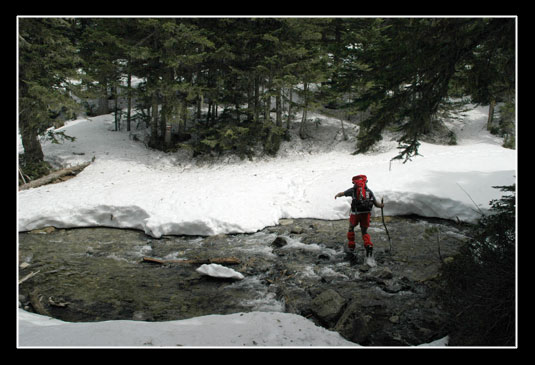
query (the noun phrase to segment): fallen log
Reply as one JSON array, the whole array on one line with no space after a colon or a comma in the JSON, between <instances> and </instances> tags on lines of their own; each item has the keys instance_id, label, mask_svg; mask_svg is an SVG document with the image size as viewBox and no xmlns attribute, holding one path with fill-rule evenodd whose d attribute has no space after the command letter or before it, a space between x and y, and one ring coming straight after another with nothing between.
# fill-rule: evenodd
<instances>
[{"instance_id":1,"label":"fallen log","mask_svg":"<svg viewBox=\"0 0 535 365\"><path fill-rule=\"evenodd\" d=\"M56 171L50 174L35 180L22 185L19 187L19 191L37 187L50 183L64 176L69 175L76 175L89 165L92 162L86 162L86 163Z\"/></svg>"},{"instance_id":2,"label":"fallen log","mask_svg":"<svg viewBox=\"0 0 535 365\"><path fill-rule=\"evenodd\" d=\"M19 285L26 281L27 280L38 274L41 271L39 270L35 272L32 272L21 279L20 279L18 283Z\"/></svg>"},{"instance_id":3,"label":"fallen log","mask_svg":"<svg viewBox=\"0 0 535 365\"><path fill-rule=\"evenodd\" d=\"M172 263L181 264L209 264L213 263L218 264L225 264L232 265L239 264L242 262L238 258L232 257L227 257L207 259L189 259L179 260L177 259L165 260L149 257L143 257L143 262L148 262L162 264L168 264Z\"/></svg>"},{"instance_id":4,"label":"fallen log","mask_svg":"<svg viewBox=\"0 0 535 365\"><path fill-rule=\"evenodd\" d=\"M39 295L39 294L36 287L30 294L29 292L29 299L32 306L35 312L42 315L49 316L50 316L50 313L49 313L41 302L42 295Z\"/></svg>"}]
</instances>

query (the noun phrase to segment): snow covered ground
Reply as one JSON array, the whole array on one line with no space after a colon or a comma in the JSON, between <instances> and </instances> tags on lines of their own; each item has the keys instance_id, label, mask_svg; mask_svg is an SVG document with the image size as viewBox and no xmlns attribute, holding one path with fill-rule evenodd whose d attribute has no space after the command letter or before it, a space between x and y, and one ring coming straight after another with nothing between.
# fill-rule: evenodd
<instances>
[{"instance_id":1,"label":"snow covered ground","mask_svg":"<svg viewBox=\"0 0 535 365\"><path fill-rule=\"evenodd\" d=\"M423 216L475 221L488 206L489 200L500 198L501 192L491 186L508 185L516 181L517 151L501 148L502 139L491 135L485 129L487 108L476 108L467 113L463 121L451 122L449 126L456 131L458 145L450 146L422 143L419 151L421 155L406 163L389 161L397 154L397 143L386 138L371 152L363 155L351 155L355 140L342 141L339 120L318 116L322 123L316 128L313 123L309 126L313 139L302 141L295 137L283 145L278 157L239 161L231 158L223 164L196 164L183 152L170 154L149 150L140 141L134 141L127 132L113 132L113 115L108 115L68 122L62 130L77 140L59 145L42 143L46 158L65 167L96 159L74 179L58 184L18 192L18 231L24 231L49 226L60 228L91 226L137 228L154 237L171 234L212 235L226 233L254 232L277 223L282 218L344 219L348 214L350 198L333 199L335 194L351 187L351 177L358 174L368 175L369 188L385 202L384 215L417 214ZM109 344L125 346L152 345L229 346L245 344L275 346L330 345L352 345L335 334L313 326L309 320L282 313L263 313L204 317L190 320L158 323L119 321L97 323L69 324L19 310L19 345L92 345ZM356 129L346 123L346 131L354 137ZM209 330L218 327L218 322L233 330ZM225 331L226 339L218 339L217 332Z\"/></svg>"},{"instance_id":2,"label":"snow covered ground","mask_svg":"<svg viewBox=\"0 0 535 365\"><path fill-rule=\"evenodd\" d=\"M500 139L485 131L486 110L476 109L468 113L466 123L456 123L458 145L450 146L421 143L420 155L404 165L401 161L389 162L397 153L397 143L386 139L377 147L377 151L364 155L350 155L355 141L339 142L340 121L328 118L323 119L318 139L303 142L296 138L284 145L279 158L267 158L198 166L183 154L170 154L149 150L141 143L129 138L128 132L113 132L113 117L109 115L69 122L63 129L67 134L77 138L75 142L56 145L44 143L45 157L63 166L79 164L95 157L95 161L75 178L66 182L23 191L18 194L18 222L20 232L50 225L59 228L87 226L127 227L140 229L155 237L168 234L212 235L223 233L253 232L277 223L280 218L341 219L347 217L350 198L333 199L336 193L351 187L351 177L358 174L368 175L370 189L385 201L384 215L418 214L424 216L475 221L480 215L472 200L484 211L490 200L501 196L501 192L491 186L511 184L516 179L516 151L502 148ZM331 151L314 153L314 145L332 144ZM321 131L333 140L321 139Z\"/></svg>"},{"instance_id":3,"label":"snow covered ground","mask_svg":"<svg viewBox=\"0 0 535 365\"><path fill-rule=\"evenodd\" d=\"M277 347L284 346L307 347L311 346L318 347L339 346L350 347L358 345L342 338L339 334L317 326L309 320L299 315L276 312L256 312L225 315L211 315L183 320L160 322L129 321L125 320L78 323L70 323L19 310L19 346L60 347L140 347L147 346L170 347L182 346L193 347L252 347L256 346Z\"/></svg>"}]
</instances>

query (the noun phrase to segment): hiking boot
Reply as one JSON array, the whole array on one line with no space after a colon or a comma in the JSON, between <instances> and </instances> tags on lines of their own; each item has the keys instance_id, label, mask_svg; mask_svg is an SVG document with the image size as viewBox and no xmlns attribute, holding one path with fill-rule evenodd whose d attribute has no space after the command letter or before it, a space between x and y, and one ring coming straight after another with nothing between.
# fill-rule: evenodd
<instances>
[{"instance_id":1,"label":"hiking boot","mask_svg":"<svg viewBox=\"0 0 535 365\"><path fill-rule=\"evenodd\" d=\"M368 246L364 247L366 248L366 257L372 257L373 255L373 246Z\"/></svg>"}]
</instances>

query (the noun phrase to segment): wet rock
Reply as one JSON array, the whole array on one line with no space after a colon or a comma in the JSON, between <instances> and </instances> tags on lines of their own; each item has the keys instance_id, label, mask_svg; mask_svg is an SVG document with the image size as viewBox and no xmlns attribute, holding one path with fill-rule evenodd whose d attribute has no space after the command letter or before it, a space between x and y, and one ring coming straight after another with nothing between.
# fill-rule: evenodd
<instances>
[{"instance_id":1,"label":"wet rock","mask_svg":"<svg viewBox=\"0 0 535 365\"><path fill-rule=\"evenodd\" d=\"M284 226L292 225L294 222L294 220L290 219L280 219L279 221L279 225Z\"/></svg>"},{"instance_id":2,"label":"wet rock","mask_svg":"<svg viewBox=\"0 0 535 365\"><path fill-rule=\"evenodd\" d=\"M383 280L392 279L393 275L393 274L390 268L386 267L379 267L373 272L373 276L378 279L381 280Z\"/></svg>"},{"instance_id":3,"label":"wet rock","mask_svg":"<svg viewBox=\"0 0 535 365\"><path fill-rule=\"evenodd\" d=\"M271 243L271 247L272 246L276 248L280 248L283 247L287 245L287 242L285 238L279 236Z\"/></svg>"},{"instance_id":4,"label":"wet rock","mask_svg":"<svg viewBox=\"0 0 535 365\"><path fill-rule=\"evenodd\" d=\"M317 316L319 320L325 323L330 323L338 318L345 303L345 299L333 289L327 289L313 299L312 304L311 311Z\"/></svg>"},{"instance_id":5,"label":"wet rock","mask_svg":"<svg viewBox=\"0 0 535 365\"><path fill-rule=\"evenodd\" d=\"M371 290L367 290L362 292L351 300L347 307L333 328L334 330L338 332L344 337L363 345L374 345L374 337L385 337L380 333L384 325L384 319L389 317L385 309L386 305L384 299L378 294Z\"/></svg>"},{"instance_id":6,"label":"wet rock","mask_svg":"<svg viewBox=\"0 0 535 365\"><path fill-rule=\"evenodd\" d=\"M317 256L318 260L320 260L329 261L330 259L330 255L322 253Z\"/></svg>"},{"instance_id":7,"label":"wet rock","mask_svg":"<svg viewBox=\"0 0 535 365\"><path fill-rule=\"evenodd\" d=\"M292 313L296 314L305 315L311 314L311 300L310 295L307 291L300 287L291 285L279 284L276 289L277 297L281 299L284 304L284 311L288 313Z\"/></svg>"}]
</instances>

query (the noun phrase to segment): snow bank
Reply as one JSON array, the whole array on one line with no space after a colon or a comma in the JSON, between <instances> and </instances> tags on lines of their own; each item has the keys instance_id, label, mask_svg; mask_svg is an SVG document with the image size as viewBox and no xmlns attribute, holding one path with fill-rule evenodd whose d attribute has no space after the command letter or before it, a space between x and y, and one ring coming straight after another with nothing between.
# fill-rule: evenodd
<instances>
[{"instance_id":1,"label":"snow bank","mask_svg":"<svg viewBox=\"0 0 535 365\"><path fill-rule=\"evenodd\" d=\"M180 346L203 347L265 346L270 347L288 346L301 347L317 346L322 347L335 346L353 347L358 345L343 338L336 332L330 331L316 325L311 321L299 315L276 312L262 312L240 313L225 315L210 315L183 320L160 322L150 322L123 320L96 322L69 323L32 313L19 309L19 345L23 347L134 347L149 346L172 347Z\"/></svg>"},{"instance_id":2,"label":"snow bank","mask_svg":"<svg viewBox=\"0 0 535 365\"><path fill-rule=\"evenodd\" d=\"M397 152L397 143L386 139L372 152L362 155L350 155L355 141L343 142L339 135L339 121L324 117L316 139L309 142L295 138L281 147L281 157L249 160L197 167L187 156L149 150L141 143L130 138L128 132L113 132L113 117L108 115L71 122L62 128L67 134L76 137L76 142L57 145L43 142L45 156L59 166L73 165L88 161L94 156L96 160L75 178L62 183L18 192L18 230L23 231L49 226L61 228L91 226L125 227L140 229L154 237L171 234L204 235L251 232L276 224L282 218L342 219L347 217L350 198L333 199L335 194L350 187L352 175L365 174L369 179L369 186L379 198L384 197L386 215L417 214L423 216L475 221L488 206L489 201L500 197L501 192L491 186L512 184L515 180L517 151L501 148L501 139L491 135L484 129L486 110L474 108L465 119L450 126L457 131L458 146L447 146L422 143L420 149L422 155L405 164L389 161ZM348 132L355 134L357 129L345 126Z\"/></svg>"},{"instance_id":3,"label":"snow bank","mask_svg":"<svg viewBox=\"0 0 535 365\"><path fill-rule=\"evenodd\" d=\"M339 333L317 326L311 321L299 315L279 312L260 312L238 313L226 315L210 315L175 321L153 322L122 320L95 322L67 322L18 309L18 318L19 346L32 348L45 347L143 347L147 346L168 347L258 347L358 347L358 344L345 340ZM418 345L424 347L443 347L448 345L449 339L447 336L429 343Z\"/></svg>"}]
</instances>

